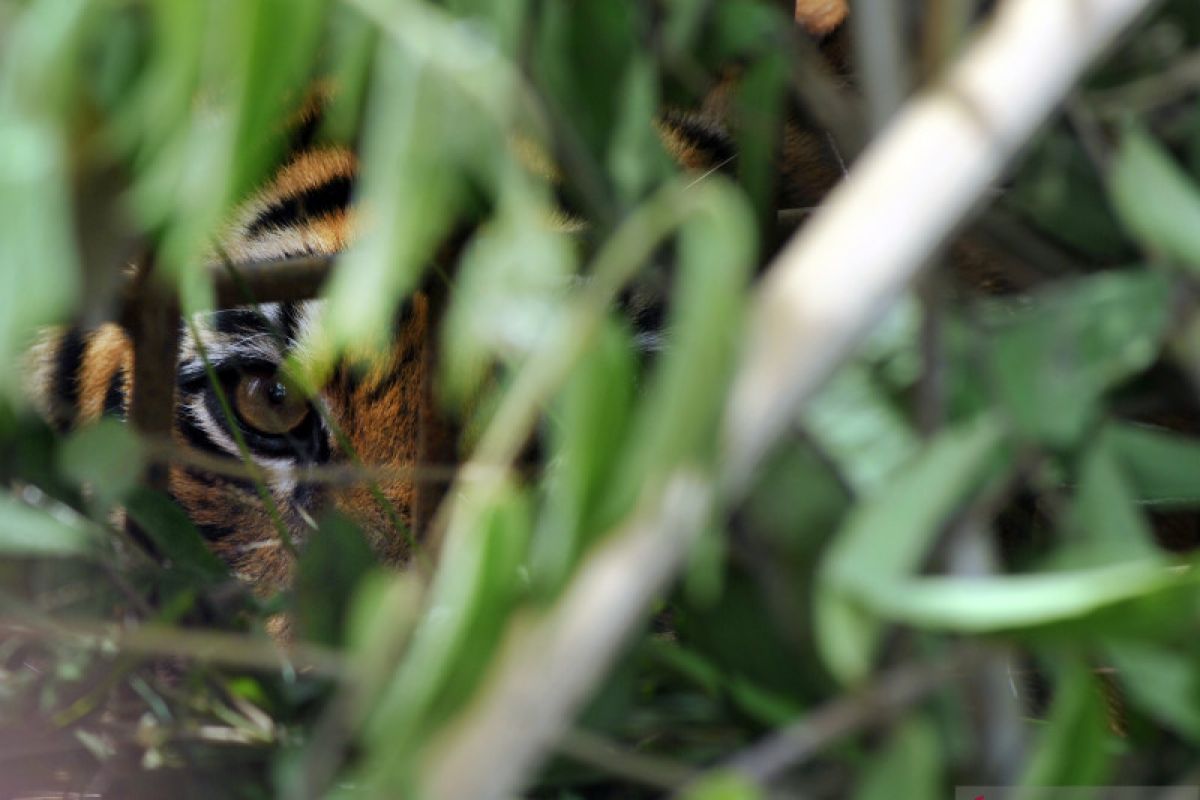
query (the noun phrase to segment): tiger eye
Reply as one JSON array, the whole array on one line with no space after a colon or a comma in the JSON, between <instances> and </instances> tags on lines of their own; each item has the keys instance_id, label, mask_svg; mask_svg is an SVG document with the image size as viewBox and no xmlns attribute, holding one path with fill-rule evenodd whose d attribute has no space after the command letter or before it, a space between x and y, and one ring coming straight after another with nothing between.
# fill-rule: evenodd
<instances>
[{"instance_id":1,"label":"tiger eye","mask_svg":"<svg viewBox=\"0 0 1200 800\"><path fill-rule=\"evenodd\" d=\"M304 422L309 412L309 406L302 393L290 387L276 375L261 375L247 374L239 379L234 396L234 403L237 413L248 426L264 434L277 435L288 433Z\"/></svg>"}]
</instances>

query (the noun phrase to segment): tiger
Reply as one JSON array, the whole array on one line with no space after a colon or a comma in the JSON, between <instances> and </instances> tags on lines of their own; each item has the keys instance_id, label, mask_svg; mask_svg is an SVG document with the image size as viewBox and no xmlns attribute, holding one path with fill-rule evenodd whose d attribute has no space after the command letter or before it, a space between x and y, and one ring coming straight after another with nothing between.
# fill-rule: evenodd
<instances>
[{"instance_id":1,"label":"tiger","mask_svg":"<svg viewBox=\"0 0 1200 800\"><path fill-rule=\"evenodd\" d=\"M322 301L273 302L213 311L180 322L171 442L180 450L199 457L167 465L166 492L185 512L207 544L237 578L264 594L289 587L302 546L323 510L333 509L357 523L383 565L404 565L414 554L418 483L410 476L418 463L422 416L427 410L432 363L424 352L437 320L429 291L417 290L404 306L387 353L366 372L344 365L336 369L313 398L291 385L282 367L320 320ZM359 171L358 155L346 145L314 143L311 137L295 146L265 183L240 204L217 239L220 257L233 263L268 262L303 256L337 256L352 243L356 222L354 191ZM133 394L134 356L130 332L118 321L88 329L75 325L46 334L31 351L30 386L35 407L55 429L65 432L107 417L127 419ZM718 83L697 110L665 109L654 122L658 137L672 161L700 179L714 171L729 172L737 151L727 115L733 79ZM781 203L812 206L841 174L831 140L820 132L789 125L780 147L785 165ZM375 468L376 480L338 484L304 479L305 470L352 462ZM625 309L643 330L658 323L655 302L626 296ZM261 479L211 467L213 459L236 460L248 455L261 471ZM318 127L320 102L297 117L307 130ZM574 224L574 211L566 212L564 225Z\"/></svg>"}]
</instances>

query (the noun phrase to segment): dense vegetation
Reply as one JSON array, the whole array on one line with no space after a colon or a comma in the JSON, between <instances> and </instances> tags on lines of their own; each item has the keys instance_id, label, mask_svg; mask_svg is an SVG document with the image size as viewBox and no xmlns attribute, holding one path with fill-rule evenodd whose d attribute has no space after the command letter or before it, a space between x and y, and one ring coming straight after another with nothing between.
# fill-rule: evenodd
<instances>
[{"instance_id":1,"label":"dense vegetation","mask_svg":"<svg viewBox=\"0 0 1200 800\"><path fill-rule=\"evenodd\" d=\"M1162 785L1200 782L1193 754L1200 741L1200 588L1190 555L1200 543L1200 68L1200 5L1184 0L1160 4L1073 93L952 245L803 410L744 492L707 492L721 467L722 415L756 276L810 209L776 209L774 150L787 117L829 136L849 163L872 136L862 97L886 96L794 26L788 5L762 0L520 2L513 0L0 0L0 796L414 797L450 756L503 675L524 672L550 687L564 672L598 670L581 710L534 763L528 798L752 797L948 797L954 785ZM452 287L440 337L439 391L478 467L454 492L442 534L401 574L379 568L350 520L327 516L304 547L293 590L263 598L239 583L145 475L180 454L114 420L59 436L28 409L22 354L41 325L116 319L127 265L150 257L186 313L211 307L214 277L204 259L220 221L281 157L285 117L319 75L336 88L320 136L360 148L363 201L379 224L336 265L322 292L331 311L301 375L318 376L341 354L375 347L402 299L434 274ZM586 594L603 562L658 496L676 497L688 558L664 592L648 600ZM732 69L736 73L737 163L701 182L678 174L653 130L659 108L691 106ZM991 3L907 2L889 36L909 69L899 91L916 91L962 48ZM669 282L668 347L646 359L613 301L625 287ZM616 653L596 653L586 642L626 598L641 620ZM489 752L503 754L539 727L537 695L506 730L479 729ZM530 175L518 145L527 142L563 165L560 185ZM565 199L589 224L569 234L546 224ZM265 632L278 614L292 615L296 640L286 650ZM589 627L537 627L583 607ZM653 555L605 563L672 572ZM124 513L153 541L157 559L127 533ZM454 264L436 256L453 236L466 242Z\"/></svg>"}]
</instances>

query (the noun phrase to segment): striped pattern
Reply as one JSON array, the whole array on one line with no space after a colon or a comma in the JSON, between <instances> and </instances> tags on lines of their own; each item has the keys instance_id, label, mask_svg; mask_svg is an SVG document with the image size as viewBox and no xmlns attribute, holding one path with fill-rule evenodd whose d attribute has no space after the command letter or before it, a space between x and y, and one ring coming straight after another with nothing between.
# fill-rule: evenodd
<instances>
[{"instance_id":1,"label":"striped pattern","mask_svg":"<svg viewBox=\"0 0 1200 800\"><path fill-rule=\"evenodd\" d=\"M430 322L427 299L418 294L407 305L388 358L364 376L342 368L320 391L305 422L284 436L265 436L226 414L205 364L206 358L227 400L235 394L241 376L272 374L295 349L322 313L320 302L274 303L217 312L194 319L198 341L181 321L173 444L192 456L170 466L168 488L215 550L245 580L266 592L288 585L293 559L276 530L281 520L291 540L302 546L317 514L334 507L360 521L383 560L399 564L407 558L407 538L395 525L410 523L415 494L412 482L394 478L375 485L334 486L302 480L305 469L356 458L366 464L393 468L388 474L398 476L415 463L425 369L422 353ZM298 151L233 214L214 257L238 263L341 252L353 237L352 199L357 166L355 154L344 147L311 145L318 115L310 107L299 116ZM129 338L119 326L110 323L88 332L74 327L48 335L31 352L30 382L40 410L57 429L66 430L106 415L125 417L131 394L132 356ZM716 101L703 113L666 112L656 124L660 138L672 158L684 168L704 173L737 168L733 139L718 121L724 107ZM634 286L622 300L647 351L661 348L665 279ZM271 502L264 504L259 487L241 470L216 469L213 463L237 464L242 457L236 429L261 473ZM513 148L530 170L553 178L554 166L519 142Z\"/></svg>"}]
</instances>

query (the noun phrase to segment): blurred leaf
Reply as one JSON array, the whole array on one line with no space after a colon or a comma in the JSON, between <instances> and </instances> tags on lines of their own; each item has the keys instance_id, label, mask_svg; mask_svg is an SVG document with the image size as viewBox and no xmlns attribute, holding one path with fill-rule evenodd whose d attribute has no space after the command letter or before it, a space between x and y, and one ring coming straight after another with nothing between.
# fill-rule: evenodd
<instances>
[{"instance_id":1,"label":"blurred leaf","mask_svg":"<svg viewBox=\"0 0 1200 800\"><path fill-rule=\"evenodd\" d=\"M40 0L12 10L13 25L0 33L0 149L0 241L5 242L0 257L0 388L9 401L20 401L19 357L37 327L63 318L78 297L78 255L71 223L69 122L74 109L71 102L79 56L79 47L91 4L80 0Z\"/></svg>"},{"instance_id":2,"label":"blurred leaf","mask_svg":"<svg viewBox=\"0 0 1200 800\"><path fill-rule=\"evenodd\" d=\"M774 6L754 0L727 0L716 5L714 9L715 18L712 31L718 56L721 60L739 59L761 51L767 43L771 42L775 34L790 27L790 23Z\"/></svg>"},{"instance_id":3,"label":"blurred leaf","mask_svg":"<svg viewBox=\"0 0 1200 800\"><path fill-rule=\"evenodd\" d=\"M1076 442L1096 419L1098 397L1107 389L1154 362L1168 318L1169 294L1167 282L1160 276L1142 270L1103 274L1060 286L1040 296L1031 306L1011 313L991 343L991 370L998 396L1023 433L1061 448Z\"/></svg>"},{"instance_id":4,"label":"blurred leaf","mask_svg":"<svg viewBox=\"0 0 1200 800\"><path fill-rule=\"evenodd\" d=\"M736 166L739 182L749 197L765 234L773 234L775 230L775 192L779 175L777 153L780 149L783 133L782 116L787 85L790 74L788 62L783 53L769 49L740 75L736 92L735 133L737 148Z\"/></svg>"},{"instance_id":5,"label":"blurred leaf","mask_svg":"<svg viewBox=\"0 0 1200 800\"><path fill-rule=\"evenodd\" d=\"M752 780L734 772L717 772L698 781L683 793L683 800L760 800L765 797L762 791Z\"/></svg>"},{"instance_id":6,"label":"blurred leaf","mask_svg":"<svg viewBox=\"0 0 1200 800\"><path fill-rule=\"evenodd\" d=\"M95 537L85 528L83 519L61 518L49 512L22 503L10 495L0 495L0 551L7 557L36 556L69 556L84 555L93 550L96 544Z\"/></svg>"},{"instance_id":7,"label":"blurred leaf","mask_svg":"<svg viewBox=\"0 0 1200 800\"><path fill-rule=\"evenodd\" d=\"M715 442L712 432L718 428L729 375L739 339L744 292L754 247L754 228L744 200L723 182L711 180L692 188L698 208L681 229L678 244L678 264L668 328L671 345L659 359L633 421L630 447L615 475L613 521L621 517L652 481L661 480L671 468L686 461L705 463L712 457Z\"/></svg>"},{"instance_id":8,"label":"blurred leaf","mask_svg":"<svg viewBox=\"0 0 1200 800\"><path fill-rule=\"evenodd\" d=\"M990 633L1079 619L1112 605L1134 601L1175 590L1196 580L1164 565L1160 556L1148 560L1069 571L981 578L959 577L934 577L884 584L860 591L863 601L873 613L883 618L916 626L968 633Z\"/></svg>"},{"instance_id":9,"label":"blurred leaf","mask_svg":"<svg viewBox=\"0 0 1200 800\"><path fill-rule=\"evenodd\" d=\"M1193 507L1200 505L1200 471L1196 467L1200 462L1200 442L1164 430L1128 423L1114 423L1106 428L1104 435L1117 457L1138 500L1160 508Z\"/></svg>"},{"instance_id":10,"label":"blurred leaf","mask_svg":"<svg viewBox=\"0 0 1200 800\"><path fill-rule=\"evenodd\" d=\"M344 516L331 514L322 519L316 531L308 538L299 562L295 583L297 619L304 639L332 645L342 644L348 611L353 593L360 581L377 562L360 529Z\"/></svg>"},{"instance_id":11,"label":"blurred leaf","mask_svg":"<svg viewBox=\"0 0 1200 800\"><path fill-rule=\"evenodd\" d=\"M103 419L71 434L58 451L59 468L64 477L81 487L86 486L98 500L101 509L106 509L126 496L139 482L144 464L144 458L140 441L134 431L126 423L112 419Z\"/></svg>"},{"instance_id":12,"label":"blurred leaf","mask_svg":"<svg viewBox=\"0 0 1200 800\"><path fill-rule=\"evenodd\" d=\"M1026 767L1021 783L1027 787L1060 786L1096 786L1104 783L1110 771L1105 712L1097 680L1086 667L1073 659L1064 664L1055 686L1055 697L1047 726L1040 737Z\"/></svg>"},{"instance_id":13,"label":"blurred leaf","mask_svg":"<svg viewBox=\"0 0 1200 800\"><path fill-rule=\"evenodd\" d=\"M307 84L328 0L255 0L251 2L177 2L152 4L158 42L150 69L114 124L112 139L141 159L131 199L144 226L161 234L156 253L161 270L178 283L185 312L205 311L212 306L212 287L205 265L214 258L212 238L236 203L260 183L279 154L288 131L282 123L290 109L298 107ZM197 97L204 102L203 114L195 115Z\"/></svg>"},{"instance_id":14,"label":"blurred leaf","mask_svg":"<svg viewBox=\"0 0 1200 800\"><path fill-rule=\"evenodd\" d=\"M629 85L618 78L628 74L641 10L637 4L612 3L607 0L580 0L569 5L551 4L543 7L537 19L538 26L533 71L540 89L545 92L557 119L586 150L579 158L590 156L593 166L603 162L624 101L622 90Z\"/></svg>"},{"instance_id":15,"label":"blurred leaf","mask_svg":"<svg viewBox=\"0 0 1200 800\"><path fill-rule=\"evenodd\" d=\"M1197 668L1197 655L1194 648L1180 652L1161 645L1143 642L1115 641L1105 646L1104 651L1117 671L1117 679L1133 702L1195 743L1200 741L1200 672Z\"/></svg>"},{"instance_id":16,"label":"blurred leaf","mask_svg":"<svg viewBox=\"0 0 1200 800\"><path fill-rule=\"evenodd\" d=\"M759 479L753 486L741 512L745 517L748 529L775 545L786 564L811 565L819 548L824 545L850 506L852 495L840 476L820 453L803 441L779 448L764 465ZM794 500L802 491L805 502L799 503Z\"/></svg>"},{"instance_id":17,"label":"blurred leaf","mask_svg":"<svg viewBox=\"0 0 1200 800\"><path fill-rule=\"evenodd\" d=\"M802 413L806 430L836 464L856 493L867 495L881 488L918 450L921 441L905 416L889 399L883 387L876 382L867 366L857 361L843 366L806 407Z\"/></svg>"},{"instance_id":18,"label":"blurred leaf","mask_svg":"<svg viewBox=\"0 0 1200 800\"><path fill-rule=\"evenodd\" d=\"M1128 260L1134 253L1124 238L1106 198L1103 185L1094 165L1076 138L1061 127L1049 130L1035 145L1014 179L1014 185L1005 194L1004 202L1013 204L1024 218L1042 233L1101 263L1110 264Z\"/></svg>"},{"instance_id":19,"label":"blurred leaf","mask_svg":"<svg viewBox=\"0 0 1200 800\"><path fill-rule=\"evenodd\" d=\"M396 775L409 765L393 763L396 751L414 752L418 743L467 699L485 668L503 629L503 624L522 587L518 570L524 557L530 523L527 499L515 489L508 486L484 504L479 497L466 498L454 513L470 515L470 537L448 537L423 615L413 635L411 645L388 688L379 696L369 727L371 741L386 742L378 767L384 774Z\"/></svg>"},{"instance_id":20,"label":"blurred leaf","mask_svg":"<svg viewBox=\"0 0 1200 800\"><path fill-rule=\"evenodd\" d=\"M764 600L765 589L753 576L727 566L731 574L725 576L724 591L719 602L706 606L686 605L676 612L675 627L694 658L702 657L716 669L720 687L729 693L736 706L750 717L766 725L779 725L795 717L810 696L806 680L812 677L802 665L802 654L784 637Z\"/></svg>"},{"instance_id":21,"label":"blurred leaf","mask_svg":"<svg viewBox=\"0 0 1200 800\"><path fill-rule=\"evenodd\" d=\"M322 138L338 142L353 142L358 131L368 91L368 86L378 44L378 29L358 12L344 5L336 4L330 10L328 45L328 59L331 65L329 83L331 87L337 87L326 109L321 131Z\"/></svg>"},{"instance_id":22,"label":"blurred leaf","mask_svg":"<svg viewBox=\"0 0 1200 800\"><path fill-rule=\"evenodd\" d=\"M199 579L204 582L213 582L229 578L228 567L212 553L186 512L169 498L157 492L140 487L125 499L125 510L157 549L169 562L174 569Z\"/></svg>"},{"instance_id":23,"label":"blurred leaf","mask_svg":"<svg viewBox=\"0 0 1200 800\"><path fill-rule=\"evenodd\" d=\"M630 334L624 327L610 321L604 327L595 346L574 368L551 413L548 427L552 458L545 481L547 500L534 544L531 568L536 589L549 595L556 593L569 577L582 551L603 531L609 520L595 518L622 449L627 443L630 408L634 394L635 367Z\"/></svg>"},{"instance_id":24,"label":"blurred leaf","mask_svg":"<svg viewBox=\"0 0 1200 800\"><path fill-rule=\"evenodd\" d=\"M901 786L905 800L934 800L943 796L941 743L936 728L922 717L918 716L900 725L890 738L884 751L869 763L856 791L856 800L892 800Z\"/></svg>"},{"instance_id":25,"label":"blurred leaf","mask_svg":"<svg viewBox=\"0 0 1200 800\"><path fill-rule=\"evenodd\" d=\"M1200 273L1200 193L1193 182L1150 135L1138 125L1128 125L1122 132L1120 144L1110 175L1110 187L1116 209L1123 223L1148 249L1193 272Z\"/></svg>"},{"instance_id":26,"label":"blurred leaf","mask_svg":"<svg viewBox=\"0 0 1200 800\"><path fill-rule=\"evenodd\" d=\"M1067 527L1071 535L1053 555L1053 569L1067 569L1135 561L1152 562L1159 554L1148 525L1138 508L1124 476L1104 438L1100 438L1083 453L1078 484Z\"/></svg>"},{"instance_id":27,"label":"blurred leaf","mask_svg":"<svg viewBox=\"0 0 1200 800\"><path fill-rule=\"evenodd\" d=\"M704 15L709 5L703 0L676 0L667 5L668 16L664 26L663 39L668 58L678 58L688 54L704 20Z\"/></svg>"},{"instance_id":28,"label":"blurred leaf","mask_svg":"<svg viewBox=\"0 0 1200 800\"><path fill-rule=\"evenodd\" d=\"M860 681L867 676L883 629L876 615L885 609L866 610L865 600L895 594L926 556L941 526L969 494L995 473L1002 455L1003 427L992 417L983 417L970 424L946 430L926 446L910 466L872 496L860 503L851 513L829 549L820 568L815 608L818 646L824 661L836 677L847 684Z\"/></svg>"},{"instance_id":29,"label":"blurred leaf","mask_svg":"<svg viewBox=\"0 0 1200 800\"><path fill-rule=\"evenodd\" d=\"M655 127L654 120L660 104L657 87L657 75L652 61L644 56L630 59L624 78L625 87L621 94L621 109L608 154L608 168L618 193L618 199L626 205L635 202L668 173Z\"/></svg>"},{"instance_id":30,"label":"blurred leaf","mask_svg":"<svg viewBox=\"0 0 1200 800\"><path fill-rule=\"evenodd\" d=\"M460 406L474 395L495 358L513 364L545 348L558 321L558 313L577 267L570 238L549 228L544 221L546 210L527 187L507 186L497 214L477 231L459 262L456 289L445 319L444 369L440 379L450 402ZM513 175L514 182L523 180Z\"/></svg>"},{"instance_id":31,"label":"blurred leaf","mask_svg":"<svg viewBox=\"0 0 1200 800\"><path fill-rule=\"evenodd\" d=\"M890 394L910 387L920 373L920 358L917 341L920 327L920 310L913 296L905 296L874 328L868 338L858 349L859 356L841 367L801 412L806 432L837 467L855 493L866 495L880 488L898 468L911 459L921 443L905 411Z\"/></svg>"}]
</instances>

